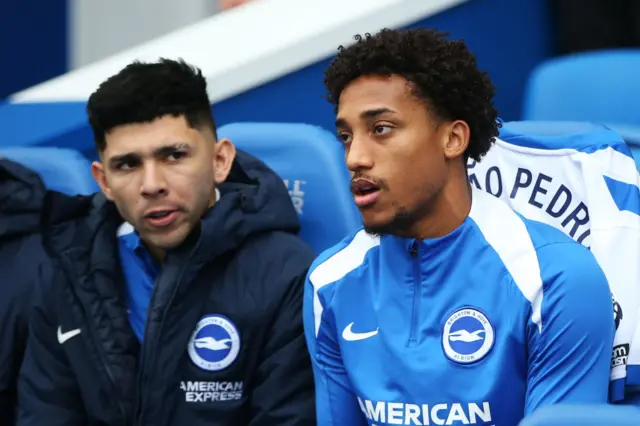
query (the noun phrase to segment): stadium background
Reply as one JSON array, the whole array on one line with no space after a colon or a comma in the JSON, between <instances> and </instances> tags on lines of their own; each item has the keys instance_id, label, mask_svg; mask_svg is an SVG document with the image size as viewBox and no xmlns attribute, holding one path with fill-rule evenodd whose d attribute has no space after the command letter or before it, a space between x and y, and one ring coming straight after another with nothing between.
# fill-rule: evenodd
<instances>
[{"instance_id":1,"label":"stadium background","mask_svg":"<svg viewBox=\"0 0 640 426\"><path fill-rule=\"evenodd\" d=\"M73 68L114 53L117 47L125 48L161 35L163 31L173 30L206 17L212 13L215 8L202 6L202 0L192 0L179 2L143 0L134 8L135 16L127 18L127 0L109 1L107 6L80 6L85 0L10 1L2 0L0 4L0 53L4 64L0 72L0 98L5 98L14 93L66 72ZM445 10L438 14L410 23L411 27L432 27L450 32L452 37L463 38L477 56L480 66L489 72L497 87L496 103L504 120L519 119L526 77L537 63L554 54L549 10L545 0L471 0ZM299 121L332 126L331 110L322 97L322 73L328 59L216 104L216 114L221 124L241 120L278 121ZM271 107L267 110L260 107L263 98L269 98ZM172 3L180 3L181 7L167 7ZM255 34L255 41L259 44L259 34ZM205 0L210 6L216 0ZM176 9L184 11L176 17ZM85 14L77 17L76 12Z\"/></svg>"}]
</instances>

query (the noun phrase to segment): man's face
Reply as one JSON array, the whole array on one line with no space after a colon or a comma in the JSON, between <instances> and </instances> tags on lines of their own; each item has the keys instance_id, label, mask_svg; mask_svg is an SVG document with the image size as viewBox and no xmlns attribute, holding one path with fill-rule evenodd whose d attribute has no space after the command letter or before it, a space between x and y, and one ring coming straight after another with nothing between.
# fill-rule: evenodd
<instances>
[{"instance_id":1,"label":"man's face","mask_svg":"<svg viewBox=\"0 0 640 426\"><path fill-rule=\"evenodd\" d=\"M336 125L340 139L345 143L346 163L352 177L351 187L355 202L361 213L365 227L370 233L403 235L410 232L416 221L428 214L432 201L446 181L447 168L444 150L447 143L447 126L438 126L427 110L427 106L412 94L410 85L404 78L397 76L363 76L350 83L342 92L339 101Z\"/></svg>"},{"instance_id":2,"label":"man's face","mask_svg":"<svg viewBox=\"0 0 640 426\"><path fill-rule=\"evenodd\" d=\"M106 149L101 155L102 162L93 162L92 169L94 176L106 197L114 202L123 218L133 225L149 249L156 254L180 245L198 223L205 212L215 201L215 186L226 179L235 155L235 150L230 141L224 139L217 143L212 130L204 128L199 130L190 127L184 117L165 116L148 123L124 125L115 128L106 135Z\"/></svg>"}]
</instances>

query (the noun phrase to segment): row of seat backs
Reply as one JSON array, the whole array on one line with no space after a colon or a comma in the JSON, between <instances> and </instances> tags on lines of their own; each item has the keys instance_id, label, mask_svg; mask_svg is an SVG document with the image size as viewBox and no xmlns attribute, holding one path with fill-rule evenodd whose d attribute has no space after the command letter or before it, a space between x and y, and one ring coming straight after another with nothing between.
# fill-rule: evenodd
<instances>
[{"instance_id":1,"label":"row of seat backs","mask_svg":"<svg viewBox=\"0 0 640 426\"><path fill-rule=\"evenodd\" d=\"M262 160L282 178L287 187L301 222L300 236L318 253L336 243L360 227L361 223L360 216L352 200L349 175L344 162L344 153L335 135L319 127L305 124L259 123L235 123L221 127L218 132L220 138L229 138L239 148Z\"/></svg>"},{"instance_id":2,"label":"row of seat backs","mask_svg":"<svg viewBox=\"0 0 640 426\"><path fill-rule=\"evenodd\" d=\"M21 164L39 174L47 188L71 195L81 194L86 195L94 193L99 189L91 174L89 161L79 152L72 149L51 147L9 147L0 149L0 156Z\"/></svg>"},{"instance_id":3,"label":"row of seat backs","mask_svg":"<svg viewBox=\"0 0 640 426\"><path fill-rule=\"evenodd\" d=\"M229 138L240 148L262 160L282 177L288 189L302 225L300 236L318 253L343 238L361 225L359 214L353 204L349 188L349 175L343 161L343 151L333 134L318 127L305 124L259 123L238 123L221 127L218 132L220 138ZM73 149L46 147L16 147L0 149L0 155L22 164L38 173L49 189L69 194L89 194L99 190L91 174L89 160Z\"/></svg>"},{"instance_id":4,"label":"row of seat backs","mask_svg":"<svg viewBox=\"0 0 640 426\"><path fill-rule=\"evenodd\" d=\"M549 120L576 121L586 121L640 127L640 110L638 102L640 98L640 80L638 71L640 67L640 49L614 49L576 53L547 60L536 67L529 78L524 96L523 119L540 121Z\"/></svg>"},{"instance_id":5,"label":"row of seat backs","mask_svg":"<svg viewBox=\"0 0 640 426\"><path fill-rule=\"evenodd\" d=\"M526 120L505 123L506 128L524 134L546 136L550 136L569 135L573 133L579 133L594 129L600 126L606 127L618 133L627 144L632 154L638 169L640 172L640 127L617 125L597 125L593 123L585 121L546 121Z\"/></svg>"},{"instance_id":6,"label":"row of seat backs","mask_svg":"<svg viewBox=\"0 0 640 426\"><path fill-rule=\"evenodd\" d=\"M640 49L611 49L576 53L547 60L536 67L529 78L525 92L523 106L523 120L532 121L580 121L604 123L618 132L628 142L640 169L640 78L638 78L640 67Z\"/></svg>"},{"instance_id":7,"label":"row of seat backs","mask_svg":"<svg viewBox=\"0 0 640 426\"><path fill-rule=\"evenodd\" d=\"M237 147L246 151L261 159L281 176L289 190L294 205L299 214L302 227L301 236L318 253L361 227L360 215L354 205L349 189L349 175L344 164L344 151L333 134L321 128L305 124L267 123L237 123L224 126L219 129L219 136L233 141ZM49 188L69 194L88 194L99 190L91 175L89 161L78 152L68 149L45 147L1 148L0 155L21 163L39 173ZM572 127L579 128L585 123L561 123L529 122L524 124L530 131L545 134L550 132L567 133ZM635 152L636 161L640 161L640 152ZM522 128L523 122L510 124Z\"/></svg>"}]
</instances>

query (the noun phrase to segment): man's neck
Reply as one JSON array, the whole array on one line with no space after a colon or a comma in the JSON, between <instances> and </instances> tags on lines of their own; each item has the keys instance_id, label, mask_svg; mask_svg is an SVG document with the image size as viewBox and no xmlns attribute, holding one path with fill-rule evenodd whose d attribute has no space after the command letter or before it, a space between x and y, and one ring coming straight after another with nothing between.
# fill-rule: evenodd
<instances>
[{"instance_id":1,"label":"man's neck","mask_svg":"<svg viewBox=\"0 0 640 426\"><path fill-rule=\"evenodd\" d=\"M410 234L418 240L438 238L449 234L462 225L468 216L471 209L472 198L471 193L471 188L466 178L464 179L453 179L448 181L434 200L432 207L411 229Z\"/></svg>"},{"instance_id":2,"label":"man's neck","mask_svg":"<svg viewBox=\"0 0 640 426\"><path fill-rule=\"evenodd\" d=\"M164 260L166 254L166 250L163 249L149 244L146 244L142 243L146 246L145 247L151 256L157 264L161 264Z\"/></svg>"}]
</instances>

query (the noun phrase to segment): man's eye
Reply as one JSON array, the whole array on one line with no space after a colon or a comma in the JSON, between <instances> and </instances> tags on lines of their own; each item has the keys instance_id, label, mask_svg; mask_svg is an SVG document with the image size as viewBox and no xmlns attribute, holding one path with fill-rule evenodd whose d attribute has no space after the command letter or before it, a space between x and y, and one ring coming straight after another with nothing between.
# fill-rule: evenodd
<instances>
[{"instance_id":1,"label":"man's eye","mask_svg":"<svg viewBox=\"0 0 640 426\"><path fill-rule=\"evenodd\" d=\"M339 133L338 136L341 141L345 144L346 144L350 143L351 139L351 135L346 133Z\"/></svg>"},{"instance_id":2,"label":"man's eye","mask_svg":"<svg viewBox=\"0 0 640 426\"><path fill-rule=\"evenodd\" d=\"M118 163L117 168L119 170L129 170L134 168L135 166L136 165L130 162L129 162Z\"/></svg>"},{"instance_id":3,"label":"man's eye","mask_svg":"<svg viewBox=\"0 0 640 426\"><path fill-rule=\"evenodd\" d=\"M382 125L378 125L374 127L374 133L377 135L384 135L390 132L392 128L391 127L391 126Z\"/></svg>"},{"instance_id":4,"label":"man's eye","mask_svg":"<svg viewBox=\"0 0 640 426\"><path fill-rule=\"evenodd\" d=\"M177 151L179 152L174 152L169 155L168 156L167 158L171 161L177 161L183 158L186 154L186 153Z\"/></svg>"}]
</instances>

